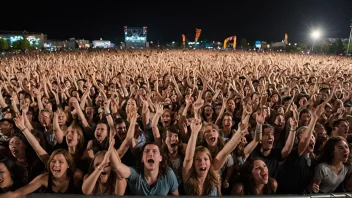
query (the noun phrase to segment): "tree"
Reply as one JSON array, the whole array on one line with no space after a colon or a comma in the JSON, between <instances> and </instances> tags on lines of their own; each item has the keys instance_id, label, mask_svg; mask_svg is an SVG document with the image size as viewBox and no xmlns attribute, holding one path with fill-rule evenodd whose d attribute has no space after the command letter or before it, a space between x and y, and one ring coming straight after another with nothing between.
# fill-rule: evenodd
<instances>
[{"instance_id":1,"label":"tree","mask_svg":"<svg viewBox=\"0 0 352 198\"><path fill-rule=\"evenodd\" d=\"M18 40L13 43L12 47L15 49L21 50L24 51L30 48L30 44L28 40L26 39L21 39L23 40Z\"/></svg>"},{"instance_id":2,"label":"tree","mask_svg":"<svg viewBox=\"0 0 352 198\"><path fill-rule=\"evenodd\" d=\"M9 46L7 41L3 39L0 39L0 50L4 51L5 50L9 49Z\"/></svg>"},{"instance_id":3,"label":"tree","mask_svg":"<svg viewBox=\"0 0 352 198\"><path fill-rule=\"evenodd\" d=\"M345 40L343 43L344 49L344 53L347 53L348 44L348 40ZM348 54L352 54L352 42L351 42L349 47Z\"/></svg>"},{"instance_id":4,"label":"tree","mask_svg":"<svg viewBox=\"0 0 352 198\"><path fill-rule=\"evenodd\" d=\"M331 45L329 40L328 39L324 39L322 42L322 47L321 45L322 53L328 54L330 51Z\"/></svg>"},{"instance_id":5,"label":"tree","mask_svg":"<svg viewBox=\"0 0 352 198\"><path fill-rule=\"evenodd\" d=\"M241 48L243 49L247 49L248 47L248 43L246 39L247 38L241 38L239 43Z\"/></svg>"}]
</instances>

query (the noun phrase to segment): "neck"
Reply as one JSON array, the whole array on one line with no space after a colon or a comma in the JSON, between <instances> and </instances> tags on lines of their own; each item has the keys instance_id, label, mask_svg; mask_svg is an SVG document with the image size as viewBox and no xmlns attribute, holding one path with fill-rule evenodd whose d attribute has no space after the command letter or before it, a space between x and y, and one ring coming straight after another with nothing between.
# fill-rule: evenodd
<instances>
[{"instance_id":1,"label":"neck","mask_svg":"<svg viewBox=\"0 0 352 198\"><path fill-rule=\"evenodd\" d=\"M61 177L60 178L52 177L53 179L51 180L59 182L63 182L68 180L68 177L66 173L65 175L64 175Z\"/></svg>"},{"instance_id":2,"label":"neck","mask_svg":"<svg viewBox=\"0 0 352 198\"><path fill-rule=\"evenodd\" d=\"M157 180L158 179L159 167L156 168L152 170L146 170L148 169L144 168L144 176L147 181L147 182L149 185L155 183Z\"/></svg>"},{"instance_id":3,"label":"neck","mask_svg":"<svg viewBox=\"0 0 352 198\"><path fill-rule=\"evenodd\" d=\"M18 157L17 156L17 161L20 162L26 162L26 158L25 155L23 155Z\"/></svg>"},{"instance_id":4,"label":"neck","mask_svg":"<svg viewBox=\"0 0 352 198\"><path fill-rule=\"evenodd\" d=\"M258 184L260 185L256 185L255 190L256 188L257 194L261 194L264 186L264 184Z\"/></svg>"},{"instance_id":5,"label":"neck","mask_svg":"<svg viewBox=\"0 0 352 198\"><path fill-rule=\"evenodd\" d=\"M197 178L198 184L199 184L203 185L206 178L206 176L197 176Z\"/></svg>"},{"instance_id":6,"label":"neck","mask_svg":"<svg viewBox=\"0 0 352 198\"><path fill-rule=\"evenodd\" d=\"M225 137L228 137L229 133L230 135L231 129L232 128L223 128L223 132Z\"/></svg>"},{"instance_id":7,"label":"neck","mask_svg":"<svg viewBox=\"0 0 352 198\"><path fill-rule=\"evenodd\" d=\"M333 159L331 165L336 167L340 167L343 166L343 162L339 160Z\"/></svg>"},{"instance_id":8,"label":"neck","mask_svg":"<svg viewBox=\"0 0 352 198\"><path fill-rule=\"evenodd\" d=\"M70 154L75 154L76 148L76 146L71 146L73 147L68 147L68 150Z\"/></svg>"},{"instance_id":9,"label":"neck","mask_svg":"<svg viewBox=\"0 0 352 198\"><path fill-rule=\"evenodd\" d=\"M302 155L307 158L310 157L311 152L307 151L305 151Z\"/></svg>"},{"instance_id":10,"label":"neck","mask_svg":"<svg viewBox=\"0 0 352 198\"><path fill-rule=\"evenodd\" d=\"M261 152L264 156L268 156L270 154L271 150L272 149L264 149L262 146L260 150Z\"/></svg>"},{"instance_id":11,"label":"neck","mask_svg":"<svg viewBox=\"0 0 352 198\"><path fill-rule=\"evenodd\" d=\"M170 159L176 159L178 156L178 150L177 150L173 152L169 152Z\"/></svg>"}]
</instances>

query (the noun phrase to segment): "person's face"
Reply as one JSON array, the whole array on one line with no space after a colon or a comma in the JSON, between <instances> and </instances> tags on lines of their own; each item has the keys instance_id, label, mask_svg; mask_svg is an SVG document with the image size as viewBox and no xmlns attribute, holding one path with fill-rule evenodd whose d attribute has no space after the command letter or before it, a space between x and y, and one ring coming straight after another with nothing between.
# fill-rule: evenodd
<instances>
[{"instance_id":1,"label":"person's face","mask_svg":"<svg viewBox=\"0 0 352 198\"><path fill-rule=\"evenodd\" d=\"M279 107L277 110L277 113L283 115L284 115L284 108L283 107Z\"/></svg>"},{"instance_id":2,"label":"person's face","mask_svg":"<svg viewBox=\"0 0 352 198\"><path fill-rule=\"evenodd\" d=\"M61 126L65 125L67 121L67 117L65 113L64 112L60 112L58 118L58 122L59 126Z\"/></svg>"},{"instance_id":3,"label":"person's face","mask_svg":"<svg viewBox=\"0 0 352 198\"><path fill-rule=\"evenodd\" d=\"M277 94L274 94L271 99L271 102L276 103L278 102L279 98Z\"/></svg>"},{"instance_id":4,"label":"person's face","mask_svg":"<svg viewBox=\"0 0 352 198\"><path fill-rule=\"evenodd\" d=\"M24 102L27 106L30 106L31 102L31 99L30 98L26 98L25 97Z\"/></svg>"},{"instance_id":5,"label":"person's face","mask_svg":"<svg viewBox=\"0 0 352 198\"><path fill-rule=\"evenodd\" d=\"M274 123L278 128L280 130L284 129L285 125L285 119L283 115L277 115L275 119Z\"/></svg>"},{"instance_id":6,"label":"person's face","mask_svg":"<svg viewBox=\"0 0 352 198\"><path fill-rule=\"evenodd\" d=\"M325 108L325 112L324 112L328 118L329 117L332 115L333 111L333 109L332 108L328 106L328 107Z\"/></svg>"},{"instance_id":7,"label":"person's face","mask_svg":"<svg viewBox=\"0 0 352 198\"><path fill-rule=\"evenodd\" d=\"M262 148L265 150L271 150L273 148L274 138L274 130L271 128L265 128L263 132L262 141Z\"/></svg>"},{"instance_id":8,"label":"person's face","mask_svg":"<svg viewBox=\"0 0 352 198\"><path fill-rule=\"evenodd\" d=\"M211 165L211 161L210 156L205 152L199 151L195 153L194 160L194 167L196 171L197 176L206 176L209 170Z\"/></svg>"},{"instance_id":9,"label":"person's face","mask_svg":"<svg viewBox=\"0 0 352 198\"><path fill-rule=\"evenodd\" d=\"M66 132L67 134L66 133L66 138L67 146L69 147L73 147L77 146L81 137L80 136L77 130L78 129L75 129L71 127L69 127Z\"/></svg>"},{"instance_id":10,"label":"person's face","mask_svg":"<svg viewBox=\"0 0 352 198\"><path fill-rule=\"evenodd\" d=\"M0 130L3 135L10 136L11 131L13 127L13 124L12 124L7 121L2 121L4 122L0 122Z\"/></svg>"},{"instance_id":11,"label":"person's face","mask_svg":"<svg viewBox=\"0 0 352 198\"><path fill-rule=\"evenodd\" d=\"M301 99L300 97L299 104L300 106L304 106L307 102L307 98L306 97L302 97Z\"/></svg>"},{"instance_id":12,"label":"person's face","mask_svg":"<svg viewBox=\"0 0 352 198\"><path fill-rule=\"evenodd\" d=\"M219 134L217 130L210 125L207 125L204 130L204 137L206 141L209 146L216 146L218 142Z\"/></svg>"},{"instance_id":13,"label":"person's face","mask_svg":"<svg viewBox=\"0 0 352 198\"><path fill-rule=\"evenodd\" d=\"M66 175L68 169L70 168L68 164L66 159L63 154L56 154L50 162L49 167L50 165L50 170L52 174L55 178L61 178Z\"/></svg>"},{"instance_id":14,"label":"person's face","mask_svg":"<svg viewBox=\"0 0 352 198\"><path fill-rule=\"evenodd\" d=\"M341 121L337 127L336 132L336 133L338 136L342 136L342 137L346 138L349 130L349 123L344 121L342 121L342 123Z\"/></svg>"},{"instance_id":15,"label":"person's face","mask_svg":"<svg viewBox=\"0 0 352 198\"><path fill-rule=\"evenodd\" d=\"M106 183L109 177L111 170L110 162L107 166L103 167L102 166L102 170L100 174L99 179L101 183ZM96 156L94 162L94 168L97 169L103 160L104 159L104 155L100 154L101 155Z\"/></svg>"},{"instance_id":16,"label":"person's face","mask_svg":"<svg viewBox=\"0 0 352 198\"><path fill-rule=\"evenodd\" d=\"M170 153L174 153L177 152L178 148L179 140L179 138L177 133L173 133L169 131L167 131L166 134L165 143L167 146L168 150Z\"/></svg>"},{"instance_id":17,"label":"person's face","mask_svg":"<svg viewBox=\"0 0 352 198\"><path fill-rule=\"evenodd\" d=\"M95 100L96 105L98 105L98 106L103 104L103 97L101 96L97 96Z\"/></svg>"},{"instance_id":18,"label":"person's face","mask_svg":"<svg viewBox=\"0 0 352 198\"><path fill-rule=\"evenodd\" d=\"M42 126L46 127L51 126L52 122L50 117L50 113L48 112L42 112L39 120Z\"/></svg>"},{"instance_id":19,"label":"person's face","mask_svg":"<svg viewBox=\"0 0 352 198\"><path fill-rule=\"evenodd\" d=\"M0 189L2 189L10 187L13 185L13 181L11 177L11 173L10 172L5 165L5 164L0 162Z\"/></svg>"},{"instance_id":20,"label":"person's face","mask_svg":"<svg viewBox=\"0 0 352 198\"><path fill-rule=\"evenodd\" d=\"M159 167L160 162L162 161L162 157L158 146L153 144L149 144L147 145L146 145L143 151L142 163L144 163L144 167L149 171L155 170L155 169Z\"/></svg>"},{"instance_id":21,"label":"person's face","mask_svg":"<svg viewBox=\"0 0 352 198\"><path fill-rule=\"evenodd\" d=\"M309 153L313 153L314 152L314 148L316 141L315 137L313 136L315 135L312 135L309 143L308 147L306 148Z\"/></svg>"},{"instance_id":22,"label":"person's face","mask_svg":"<svg viewBox=\"0 0 352 198\"><path fill-rule=\"evenodd\" d=\"M171 100L172 102L176 102L177 100L177 94L176 96L175 94L171 96Z\"/></svg>"},{"instance_id":23,"label":"person's face","mask_svg":"<svg viewBox=\"0 0 352 198\"><path fill-rule=\"evenodd\" d=\"M25 153L27 146L19 137L15 136L11 138L9 142L9 148L11 152L12 155L16 158L21 158L25 157Z\"/></svg>"},{"instance_id":24,"label":"person's face","mask_svg":"<svg viewBox=\"0 0 352 198\"><path fill-rule=\"evenodd\" d=\"M308 125L310 121L310 117L311 119L310 113L302 113L299 120L300 126L308 126Z\"/></svg>"},{"instance_id":25,"label":"person's face","mask_svg":"<svg viewBox=\"0 0 352 198\"><path fill-rule=\"evenodd\" d=\"M120 140L124 140L126 138L127 132L126 125L123 121L122 123L116 125L116 127L117 135Z\"/></svg>"},{"instance_id":26,"label":"person's face","mask_svg":"<svg viewBox=\"0 0 352 198\"><path fill-rule=\"evenodd\" d=\"M212 107L208 106L207 105L204 109L204 116L207 118L211 118L213 114L213 111Z\"/></svg>"},{"instance_id":27,"label":"person's face","mask_svg":"<svg viewBox=\"0 0 352 198\"><path fill-rule=\"evenodd\" d=\"M226 107L227 110L231 112L235 110L235 102L232 100L228 100Z\"/></svg>"},{"instance_id":28,"label":"person's face","mask_svg":"<svg viewBox=\"0 0 352 198\"><path fill-rule=\"evenodd\" d=\"M230 116L224 116L223 121L223 128L226 129L231 129L232 125L233 125L232 121L232 117Z\"/></svg>"},{"instance_id":29,"label":"person's face","mask_svg":"<svg viewBox=\"0 0 352 198\"><path fill-rule=\"evenodd\" d=\"M127 103L126 110L127 115L129 112L133 112L137 110L137 108L136 101L133 99L129 99Z\"/></svg>"},{"instance_id":30,"label":"person's face","mask_svg":"<svg viewBox=\"0 0 352 198\"><path fill-rule=\"evenodd\" d=\"M190 88L186 88L186 92L185 90L186 95L191 95L192 93L192 89Z\"/></svg>"},{"instance_id":31,"label":"person's face","mask_svg":"<svg viewBox=\"0 0 352 198\"><path fill-rule=\"evenodd\" d=\"M161 122L162 120L162 124L165 128L166 127L171 125L171 115L169 111L164 111L164 113L162 115Z\"/></svg>"},{"instance_id":32,"label":"person's face","mask_svg":"<svg viewBox=\"0 0 352 198\"><path fill-rule=\"evenodd\" d=\"M211 102L213 95L212 96L211 92L207 91L209 92L206 92L205 97L205 101L210 102Z\"/></svg>"},{"instance_id":33,"label":"person's face","mask_svg":"<svg viewBox=\"0 0 352 198\"><path fill-rule=\"evenodd\" d=\"M342 161L343 163L347 161L349 156L350 151L349 148L348 143L342 140L340 141L335 145L334 150L334 160L338 161Z\"/></svg>"},{"instance_id":34,"label":"person's face","mask_svg":"<svg viewBox=\"0 0 352 198\"><path fill-rule=\"evenodd\" d=\"M102 143L104 141L108 134L107 127L107 126L108 125L104 124L101 123L97 125L95 132L95 137L99 143Z\"/></svg>"},{"instance_id":35,"label":"person's face","mask_svg":"<svg viewBox=\"0 0 352 198\"><path fill-rule=\"evenodd\" d=\"M321 127L315 127L315 131L317 135L317 140L322 141L320 142L324 142L328 140L328 136L326 131L325 128Z\"/></svg>"},{"instance_id":36,"label":"person's face","mask_svg":"<svg viewBox=\"0 0 352 198\"><path fill-rule=\"evenodd\" d=\"M215 107L215 111L216 115L219 115L220 112L222 107L220 106L222 105L218 105L216 106Z\"/></svg>"},{"instance_id":37,"label":"person's face","mask_svg":"<svg viewBox=\"0 0 352 198\"><path fill-rule=\"evenodd\" d=\"M269 179L268 170L267 165L261 160L255 160L253 163L252 175L254 180L255 184L267 184Z\"/></svg>"}]
</instances>

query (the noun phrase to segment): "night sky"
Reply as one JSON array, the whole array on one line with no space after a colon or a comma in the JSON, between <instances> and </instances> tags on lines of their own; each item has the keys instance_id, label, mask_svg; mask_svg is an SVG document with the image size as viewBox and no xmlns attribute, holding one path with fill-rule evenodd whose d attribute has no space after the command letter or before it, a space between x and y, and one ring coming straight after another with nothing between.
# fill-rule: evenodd
<instances>
[{"instance_id":1,"label":"night sky","mask_svg":"<svg viewBox=\"0 0 352 198\"><path fill-rule=\"evenodd\" d=\"M194 41L196 27L202 29L200 40L209 40L222 41L227 37L235 35L239 38L245 37L248 41L261 40L270 42L284 40L284 33L289 33L289 42L306 42L309 38L309 32L314 28L320 27L324 32L324 37L335 38L348 38L350 30L349 26L352 18L352 0L269 0L223 1L219 0L197 1L175 1L171 0L157 1L122 0L109 1L101 0L92 2L79 0L64 1L28 1L24 2L12 1L1 2L1 16L0 30L40 32L48 35L48 39L59 39L64 40L71 38L92 40L101 38L114 41L123 41L123 26L148 26L148 41L180 41L183 32L189 40Z\"/></svg>"}]
</instances>

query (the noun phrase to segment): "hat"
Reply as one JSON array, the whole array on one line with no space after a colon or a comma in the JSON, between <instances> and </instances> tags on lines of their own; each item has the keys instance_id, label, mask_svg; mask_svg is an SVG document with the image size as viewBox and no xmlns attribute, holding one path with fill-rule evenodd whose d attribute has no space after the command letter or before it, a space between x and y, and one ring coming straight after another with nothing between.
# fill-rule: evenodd
<instances>
[{"instance_id":1,"label":"hat","mask_svg":"<svg viewBox=\"0 0 352 198\"><path fill-rule=\"evenodd\" d=\"M7 121L9 123L13 124L15 127L15 124L13 120L12 119L4 118L2 119L0 119L0 123Z\"/></svg>"}]
</instances>

